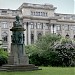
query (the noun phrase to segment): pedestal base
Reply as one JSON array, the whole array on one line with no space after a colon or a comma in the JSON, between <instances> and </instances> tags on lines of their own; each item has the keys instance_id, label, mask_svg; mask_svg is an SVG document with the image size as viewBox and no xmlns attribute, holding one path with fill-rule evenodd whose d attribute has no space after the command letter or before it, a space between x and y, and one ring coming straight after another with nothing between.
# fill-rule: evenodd
<instances>
[{"instance_id":1,"label":"pedestal base","mask_svg":"<svg viewBox=\"0 0 75 75\"><path fill-rule=\"evenodd\" d=\"M11 44L11 52L9 57L8 58L8 64L11 65L28 65L29 63L29 59L27 55L25 54L25 50L24 49L25 45L23 44Z\"/></svg>"},{"instance_id":2,"label":"pedestal base","mask_svg":"<svg viewBox=\"0 0 75 75\"><path fill-rule=\"evenodd\" d=\"M40 70L38 67L32 64L28 64L30 65L3 65L0 69L0 71L31 71L36 70Z\"/></svg>"},{"instance_id":3,"label":"pedestal base","mask_svg":"<svg viewBox=\"0 0 75 75\"><path fill-rule=\"evenodd\" d=\"M8 59L8 64L11 65L28 65L29 63L29 61L28 56L22 56L19 58L13 56L9 56Z\"/></svg>"}]
</instances>

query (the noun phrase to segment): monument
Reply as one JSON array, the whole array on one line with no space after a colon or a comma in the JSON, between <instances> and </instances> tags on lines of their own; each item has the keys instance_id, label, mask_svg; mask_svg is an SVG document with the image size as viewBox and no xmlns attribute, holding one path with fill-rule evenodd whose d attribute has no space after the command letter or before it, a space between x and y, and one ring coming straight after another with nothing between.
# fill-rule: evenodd
<instances>
[{"instance_id":1,"label":"monument","mask_svg":"<svg viewBox=\"0 0 75 75\"><path fill-rule=\"evenodd\" d=\"M24 43L25 39L23 38L25 38L24 33L25 29L24 29L23 25L21 25L20 21L20 17L18 16L16 16L16 21L13 22L13 26L12 29L9 30L12 31L11 40L12 41L11 46L11 52L9 57L8 58L8 64L7 65L3 65L1 68L1 70L14 71L20 71L33 70L38 70L38 67L32 64L29 64L29 60L28 57L25 52L25 47Z\"/></svg>"},{"instance_id":2,"label":"monument","mask_svg":"<svg viewBox=\"0 0 75 75\"><path fill-rule=\"evenodd\" d=\"M16 16L16 20L17 21L13 22L13 26L12 29L9 30L13 32L12 33L11 40L12 40L11 47L11 52L8 62L8 64L13 65L22 65L20 64L25 65L30 64L28 62L28 58L25 53L25 50L24 46L25 48L24 41L24 37L25 39L24 34L25 29L22 27L24 26L20 24L20 20L19 16Z\"/></svg>"}]
</instances>

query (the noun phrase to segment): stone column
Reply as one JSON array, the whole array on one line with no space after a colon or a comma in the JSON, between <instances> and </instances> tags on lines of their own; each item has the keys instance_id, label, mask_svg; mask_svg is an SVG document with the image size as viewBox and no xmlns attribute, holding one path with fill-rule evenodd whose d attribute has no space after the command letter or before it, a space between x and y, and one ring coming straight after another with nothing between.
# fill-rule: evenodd
<instances>
[{"instance_id":1,"label":"stone column","mask_svg":"<svg viewBox=\"0 0 75 75\"><path fill-rule=\"evenodd\" d=\"M2 40L1 33L1 22L0 25L0 40Z\"/></svg>"},{"instance_id":2,"label":"stone column","mask_svg":"<svg viewBox=\"0 0 75 75\"><path fill-rule=\"evenodd\" d=\"M8 51L10 54L11 48L11 38L12 32L9 30L12 28L13 24L13 22L9 22L9 25L8 29L9 27L8 31L9 29L8 33L9 37L8 35L8 45L9 43L8 47Z\"/></svg>"},{"instance_id":3,"label":"stone column","mask_svg":"<svg viewBox=\"0 0 75 75\"><path fill-rule=\"evenodd\" d=\"M30 46L31 42L31 27L29 23L28 28L28 43Z\"/></svg>"},{"instance_id":4,"label":"stone column","mask_svg":"<svg viewBox=\"0 0 75 75\"><path fill-rule=\"evenodd\" d=\"M65 33L65 28L63 23L61 26L62 34L62 35L64 38L66 34Z\"/></svg>"},{"instance_id":5,"label":"stone column","mask_svg":"<svg viewBox=\"0 0 75 75\"><path fill-rule=\"evenodd\" d=\"M51 33L56 33L56 25L55 24L51 24Z\"/></svg>"},{"instance_id":6,"label":"stone column","mask_svg":"<svg viewBox=\"0 0 75 75\"><path fill-rule=\"evenodd\" d=\"M2 46L2 42L1 31L1 22L0 24L0 49Z\"/></svg>"},{"instance_id":7,"label":"stone column","mask_svg":"<svg viewBox=\"0 0 75 75\"><path fill-rule=\"evenodd\" d=\"M73 32L72 25L69 25L69 31L71 40L72 39L74 39L74 33Z\"/></svg>"},{"instance_id":8,"label":"stone column","mask_svg":"<svg viewBox=\"0 0 75 75\"><path fill-rule=\"evenodd\" d=\"M45 23L43 23L43 35L45 35Z\"/></svg>"},{"instance_id":9,"label":"stone column","mask_svg":"<svg viewBox=\"0 0 75 75\"><path fill-rule=\"evenodd\" d=\"M24 31L25 39L24 43L25 43L26 46L27 44L27 31L28 30ZM26 21L24 24L24 29L26 29Z\"/></svg>"},{"instance_id":10,"label":"stone column","mask_svg":"<svg viewBox=\"0 0 75 75\"><path fill-rule=\"evenodd\" d=\"M34 44L36 42L37 38L37 34L36 23L34 21Z\"/></svg>"}]
</instances>

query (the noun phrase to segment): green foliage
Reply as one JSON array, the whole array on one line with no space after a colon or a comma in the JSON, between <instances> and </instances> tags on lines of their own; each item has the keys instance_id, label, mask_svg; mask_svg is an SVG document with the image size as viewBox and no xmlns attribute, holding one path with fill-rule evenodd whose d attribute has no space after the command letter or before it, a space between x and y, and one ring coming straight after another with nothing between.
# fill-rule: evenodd
<instances>
[{"instance_id":1,"label":"green foliage","mask_svg":"<svg viewBox=\"0 0 75 75\"><path fill-rule=\"evenodd\" d=\"M48 66L48 65L53 66L75 66L75 44L68 38L69 39L64 38L66 39L61 38L61 36L58 36L54 34L50 34L52 35L46 35L41 37L35 44L28 46L26 46L26 50L29 55L30 61L30 63L37 65L41 65Z\"/></svg>"},{"instance_id":2,"label":"green foliage","mask_svg":"<svg viewBox=\"0 0 75 75\"><path fill-rule=\"evenodd\" d=\"M59 58L61 59L63 67L64 66L75 66L75 46L73 42L69 39L62 39L60 43L56 44L55 49L56 54L57 53Z\"/></svg>"},{"instance_id":3,"label":"green foliage","mask_svg":"<svg viewBox=\"0 0 75 75\"><path fill-rule=\"evenodd\" d=\"M7 61L8 53L1 48L0 51L0 66L2 66L2 65L7 63Z\"/></svg>"},{"instance_id":4,"label":"green foliage","mask_svg":"<svg viewBox=\"0 0 75 75\"><path fill-rule=\"evenodd\" d=\"M58 36L54 34L49 34L42 36L36 43L36 45L39 51L40 49L44 51L45 50L47 50L54 45L54 42L59 41L61 37L62 36Z\"/></svg>"},{"instance_id":5,"label":"green foliage","mask_svg":"<svg viewBox=\"0 0 75 75\"><path fill-rule=\"evenodd\" d=\"M25 46L26 55L27 53L29 56L33 54L34 53L38 52L37 49L36 45L34 44L30 45Z\"/></svg>"},{"instance_id":6,"label":"green foliage","mask_svg":"<svg viewBox=\"0 0 75 75\"><path fill-rule=\"evenodd\" d=\"M41 65L48 66L49 65L54 66L54 62L56 67L57 64L55 64L59 62L57 61L60 59L56 59L57 57L56 53L53 52L53 48L54 42L60 41L61 37L62 36L58 36L54 34L53 36L53 34L49 34L49 35L42 36L34 45L26 46L26 53L30 54L29 55L30 61L30 63L37 65Z\"/></svg>"}]
</instances>

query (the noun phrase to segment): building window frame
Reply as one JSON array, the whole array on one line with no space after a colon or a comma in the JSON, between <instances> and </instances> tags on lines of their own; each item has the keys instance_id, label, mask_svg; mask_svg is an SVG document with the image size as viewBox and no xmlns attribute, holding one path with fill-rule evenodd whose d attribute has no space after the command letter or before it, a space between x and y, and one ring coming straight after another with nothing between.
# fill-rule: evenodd
<instances>
[{"instance_id":1,"label":"building window frame","mask_svg":"<svg viewBox=\"0 0 75 75\"><path fill-rule=\"evenodd\" d=\"M31 22L30 25L31 25L31 29L34 29L34 22Z\"/></svg>"},{"instance_id":2,"label":"building window frame","mask_svg":"<svg viewBox=\"0 0 75 75\"><path fill-rule=\"evenodd\" d=\"M69 31L69 27L70 29L69 25L65 24L67 25L64 26L66 31Z\"/></svg>"},{"instance_id":3,"label":"building window frame","mask_svg":"<svg viewBox=\"0 0 75 75\"><path fill-rule=\"evenodd\" d=\"M75 25L72 26L73 31L75 31Z\"/></svg>"},{"instance_id":4,"label":"building window frame","mask_svg":"<svg viewBox=\"0 0 75 75\"><path fill-rule=\"evenodd\" d=\"M56 28L57 31L61 31L61 25L57 25Z\"/></svg>"},{"instance_id":5,"label":"building window frame","mask_svg":"<svg viewBox=\"0 0 75 75\"><path fill-rule=\"evenodd\" d=\"M42 33L40 31L37 35L38 41L42 35Z\"/></svg>"},{"instance_id":6,"label":"building window frame","mask_svg":"<svg viewBox=\"0 0 75 75\"><path fill-rule=\"evenodd\" d=\"M8 28L8 26L7 22L1 22L2 28L5 28L3 29Z\"/></svg>"},{"instance_id":7,"label":"building window frame","mask_svg":"<svg viewBox=\"0 0 75 75\"><path fill-rule=\"evenodd\" d=\"M46 23L45 29L46 28L48 31L50 29L49 24L50 23Z\"/></svg>"},{"instance_id":8,"label":"building window frame","mask_svg":"<svg viewBox=\"0 0 75 75\"><path fill-rule=\"evenodd\" d=\"M36 28L39 29L43 29L43 23L38 22L37 24L36 22Z\"/></svg>"},{"instance_id":9,"label":"building window frame","mask_svg":"<svg viewBox=\"0 0 75 75\"><path fill-rule=\"evenodd\" d=\"M3 32L2 35L2 39L3 43L8 42L8 34L5 32Z\"/></svg>"},{"instance_id":10,"label":"building window frame","mask_svg":"<svg viewBox=\"0 0 75 75\"><path fill-rule=\"evenodd\" d=\"M44 17L48 16L47 12L43 12L37 11L31 11L31 15L36 16L46 16Z\"/></svg>"}]
</instances>

